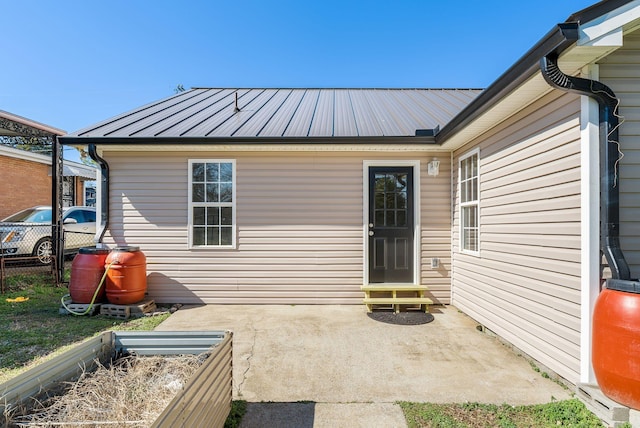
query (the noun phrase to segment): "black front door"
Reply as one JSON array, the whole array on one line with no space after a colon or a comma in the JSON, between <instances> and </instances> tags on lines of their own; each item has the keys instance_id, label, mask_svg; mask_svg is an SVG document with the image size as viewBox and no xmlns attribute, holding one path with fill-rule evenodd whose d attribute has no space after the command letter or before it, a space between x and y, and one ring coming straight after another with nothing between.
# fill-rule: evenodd
<instances>
[{"instance_id":1,"label":"black front door","mask_svg":"<svg viewBox=\"0 0 640 428\"><path fill-rule=\"evenodd\" d=\"M369 283L401 283L414 281L414 228L413 167L369 167Z\"/></svg>"}]
</instances>

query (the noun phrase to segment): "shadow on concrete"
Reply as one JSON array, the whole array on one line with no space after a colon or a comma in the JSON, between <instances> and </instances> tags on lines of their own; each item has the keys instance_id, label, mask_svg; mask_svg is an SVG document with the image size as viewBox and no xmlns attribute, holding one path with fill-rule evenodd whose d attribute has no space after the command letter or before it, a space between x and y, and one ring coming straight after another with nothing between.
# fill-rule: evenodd
<instances>
[{"instance_id":1,"label":"shadow on concrete","mask_svg":"<svg viewBox=\"0 0 640 428\"><path fill-rule=\"evenodd\" d=\"M315 406L314 402L267 402L247 403L247 410L240 424L240 428L262 428L267 427L290 428L313 428L314 424Z\"/></svg>"}]
</instances>

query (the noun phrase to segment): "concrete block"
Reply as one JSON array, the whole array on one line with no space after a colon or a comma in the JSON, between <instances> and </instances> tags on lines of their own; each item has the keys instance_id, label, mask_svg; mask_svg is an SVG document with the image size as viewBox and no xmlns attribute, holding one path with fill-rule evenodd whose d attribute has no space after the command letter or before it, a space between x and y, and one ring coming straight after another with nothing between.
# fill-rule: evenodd
<instances>
[{"instance_id":1,"label":"concrete block","mask_svg":"<svg viewBox=\"0 0 640 428\"><path fill-rule=\"evenodd\" d=\"M591 384L578 384L576 393L577 397L585 403L586 407L602 420L608 426L617 427L629 421L630 415L630 409L610 399L604 395L597 385Z\"/></svg>"}]
</instances>

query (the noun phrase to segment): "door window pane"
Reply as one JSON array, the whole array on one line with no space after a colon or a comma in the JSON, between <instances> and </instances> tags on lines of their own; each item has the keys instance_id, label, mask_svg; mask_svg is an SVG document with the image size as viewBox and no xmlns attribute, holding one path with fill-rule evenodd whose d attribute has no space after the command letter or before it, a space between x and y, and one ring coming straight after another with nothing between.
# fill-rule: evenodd
<instances>
[{"instance_id":1,"label":"door window pane","mask_svg":"<svg viewBox=\"0 0 640 428\"><path fill-rule=\"evenodd\" d=\"M407 201L408 177L407 173L390 173L385 174L375 173L374 208L374 222L375 226L393 227L406 226L408 221L408 205Z\"/></svg>"},{"instance_id":2,"label":"door window pane","mask_svg":"<svg viewBox=\"0 0 640 428\"><path fill-rule=\"evenodd\" d=\"M404 211L399 210L398 212L397 210L397 226L407 226L406 212Z\"/></svg>"},{"instance_id":3,"label":"door window pane","mask_svg":"<svg viewBox=\"0 0 640 428\"><path fill-rule=\"evenodd\" d=\"M397 202L396 207L399 209L406 209L407 207L407 197L406 192L400 192L398 193L397 194Z\"/></svg>"},{"instance_id":4,"label":"door window pane","mask_svg":"<svg viewBox=\"0 0 640 428\"><path fill-rule=\"evenodd\" d=\"M385 219L385 226L389 227L393 227L396 226L395 214L395 210L386 210Z\"/></svg>"}]
</instances>

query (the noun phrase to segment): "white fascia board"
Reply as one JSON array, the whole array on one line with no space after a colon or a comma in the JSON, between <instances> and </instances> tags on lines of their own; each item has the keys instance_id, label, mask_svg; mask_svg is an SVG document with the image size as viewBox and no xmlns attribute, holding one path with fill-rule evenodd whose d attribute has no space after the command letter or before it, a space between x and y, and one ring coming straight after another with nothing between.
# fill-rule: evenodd
<instances>
[{"instance_id":1,"label":"white fascia board","mask_svg":"<svg viewBox=\"0 0 640 428\"><path fill-rule=\"evenodd\" d=\"M25 150L17 149L0 145L0 155L19 159L36 162L48 165L51 165L51 157L31 152Z\"/></svg>"},{"instance_id":2,"label":"white fascia board","mask_svg":"<svg viewBox=\"0 0 640 428\"><path fill-rule=\"evenodd\" d=\"M617 9L586 23L580 25L579 29L580 33L580 37L576 44L579 46L622 46L623 42L623 31L635 28L640 20L640 0L634 0Z\"/></svg>"}]
</instances>

